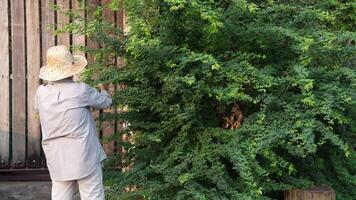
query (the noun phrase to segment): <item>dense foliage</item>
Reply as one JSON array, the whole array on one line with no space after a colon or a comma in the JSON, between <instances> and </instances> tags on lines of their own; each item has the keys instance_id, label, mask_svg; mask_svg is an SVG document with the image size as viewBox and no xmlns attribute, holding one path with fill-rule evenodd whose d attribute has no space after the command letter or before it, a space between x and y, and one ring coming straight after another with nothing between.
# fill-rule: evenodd
<instances>
[{"instance_id":1,"label":"dense foliage","mask_svg":"<svg viewBox=\"0 0 356 200\"><path fill-rule=\"evenodd\" d=\"M128 105L128 111L115 116L130 123L125 133L134 132L133 147L126 143L128 149L126 162L134 162L133 168L111 183L121 192L128 185L136 185L138 190L118 194L121 199L135 199L140 196L146 199L208 199L281 199L281 191L315 185L328 185L337 190L337 199L356 199L356 156L355 152L356 110L355 94L356 89L355 50L356 5L351 1L330 0L320 1L300 0L296 1L196 0L132 0L124 2L130 25L130 33L125 44L125 54L126 68L111 69L110 73L100 73L100 78L113 83L123 83L128 87L114 95L118 106ZM240 125L233 128L227 125L227 119L234 113L238 113ZM96 38L115 52L115 45L104 35ZM101 33L101 29L93 29L93 33ZM102 70L93 68L93 72ZM123 50L116 48L116 52Z\"/></svg>"}]
</instances>

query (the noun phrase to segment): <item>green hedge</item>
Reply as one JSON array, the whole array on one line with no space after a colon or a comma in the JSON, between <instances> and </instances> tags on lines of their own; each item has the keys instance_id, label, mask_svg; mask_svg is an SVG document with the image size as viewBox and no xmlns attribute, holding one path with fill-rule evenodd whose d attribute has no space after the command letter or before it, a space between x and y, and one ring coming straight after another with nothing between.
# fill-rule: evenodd
<instances>
[{"instance_id":1,"label":"green hedge","mask_svg":"<svg viewBox=\"0 0 356 200\"><path fill-rule=\"evenodd\" d=\"M355 136L356 114L355 43L356 5L351 1L326 0L322 1L298 0L294 1L198 0L132 0L124 2L130 25L130 34L119 49L117 42L108 40L107 34L96 38L114 53L124 54L127 66L119 70L113 68L104 74L101 67L90 68L92 73L100 72L101 80L125 84L128 88L115 94L115 103L119 106L128 105L129 111L113 116L130 122L126 132L134 131L135 146L126 145L129 150L125 162L135 162L131 171L125 172L115 185L121 192L125 185L135 185L140 189L135 192L119 193L117 198L124 199L181 199L217 200L222 199L280 199L282 191L294 188L302 188L314 185L329 185L337 191L337 199L356 199L356 175ZM237 105L244 116L242 126L236 129L223 129L224 120L230 116L233 105ZM92 35L103 33L99 22ZM115 10L120 5L116 0L110 6Z\"/></svg>"}]
</instances>

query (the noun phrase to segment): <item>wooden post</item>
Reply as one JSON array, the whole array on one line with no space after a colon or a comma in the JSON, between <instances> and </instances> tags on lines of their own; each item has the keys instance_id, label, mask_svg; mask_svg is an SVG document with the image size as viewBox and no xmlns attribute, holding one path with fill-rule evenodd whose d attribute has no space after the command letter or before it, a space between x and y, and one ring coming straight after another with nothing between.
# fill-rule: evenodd
<instances>
[{"instance_id":1,"label":"wooden post","mask_svg":"<svg viewBox=\"0 0 356 200\"><path fill-rule=\"evenodd\" d=\"M317 186L307 189L296 189L290 190L285 192L284 196L285 200L334 200L336 199L336 195L334 190L331 188L327 186Z\"/></svg>"}]
</instances>

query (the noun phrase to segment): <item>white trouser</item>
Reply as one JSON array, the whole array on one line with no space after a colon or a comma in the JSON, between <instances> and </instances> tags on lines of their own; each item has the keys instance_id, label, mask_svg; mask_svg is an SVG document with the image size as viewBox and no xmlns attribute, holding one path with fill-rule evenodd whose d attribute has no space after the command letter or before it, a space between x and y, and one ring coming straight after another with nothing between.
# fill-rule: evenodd
<instances>
[{"instance_id":1,"label":"white trouser","mask_svg":"<svg viewBox=\"0 0 356 200\"><path fill-rule=\"evenodd\" d=\"M81 179L68 181L52 181L52 200L73 200L73 197L77 189L79 188L80 198L82 200L104 200L104 191L103 184L102 169L102 165L99 164L96 170L91 174Z\"/></svg>"}]
</instances>

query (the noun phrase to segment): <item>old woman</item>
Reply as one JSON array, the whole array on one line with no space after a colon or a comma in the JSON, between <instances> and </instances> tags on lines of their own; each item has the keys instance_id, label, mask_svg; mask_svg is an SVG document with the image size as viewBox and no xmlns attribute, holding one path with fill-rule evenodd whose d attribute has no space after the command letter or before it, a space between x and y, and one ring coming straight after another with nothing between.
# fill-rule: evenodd
<instances>
[{"instance_id":1,"label":"old woman","mask_svg":"<svg viewBox=\"0 0 356 200\"><path fill-rule=\"evenodd\" d=\"M35 101L35 108L39 115L42 132L42 145L46 159L48 168L52 182L52 200L71 200L76 188L79 188L80 196L82 200L100 200L104 199L104 194L102 174L102 163L107 157L103 149L97 136L95 123L90 108L108 108L113 101L108 93L106 85L100 85L101 93L84 83L73 81L72 77L83 70L87 64L85 57L78 55L72 55L66 46L55 46L47 49L47 64L40 69L39 77L47 82L44 84L40 85L36 92Z\"/></svg>"}]
</instances>

